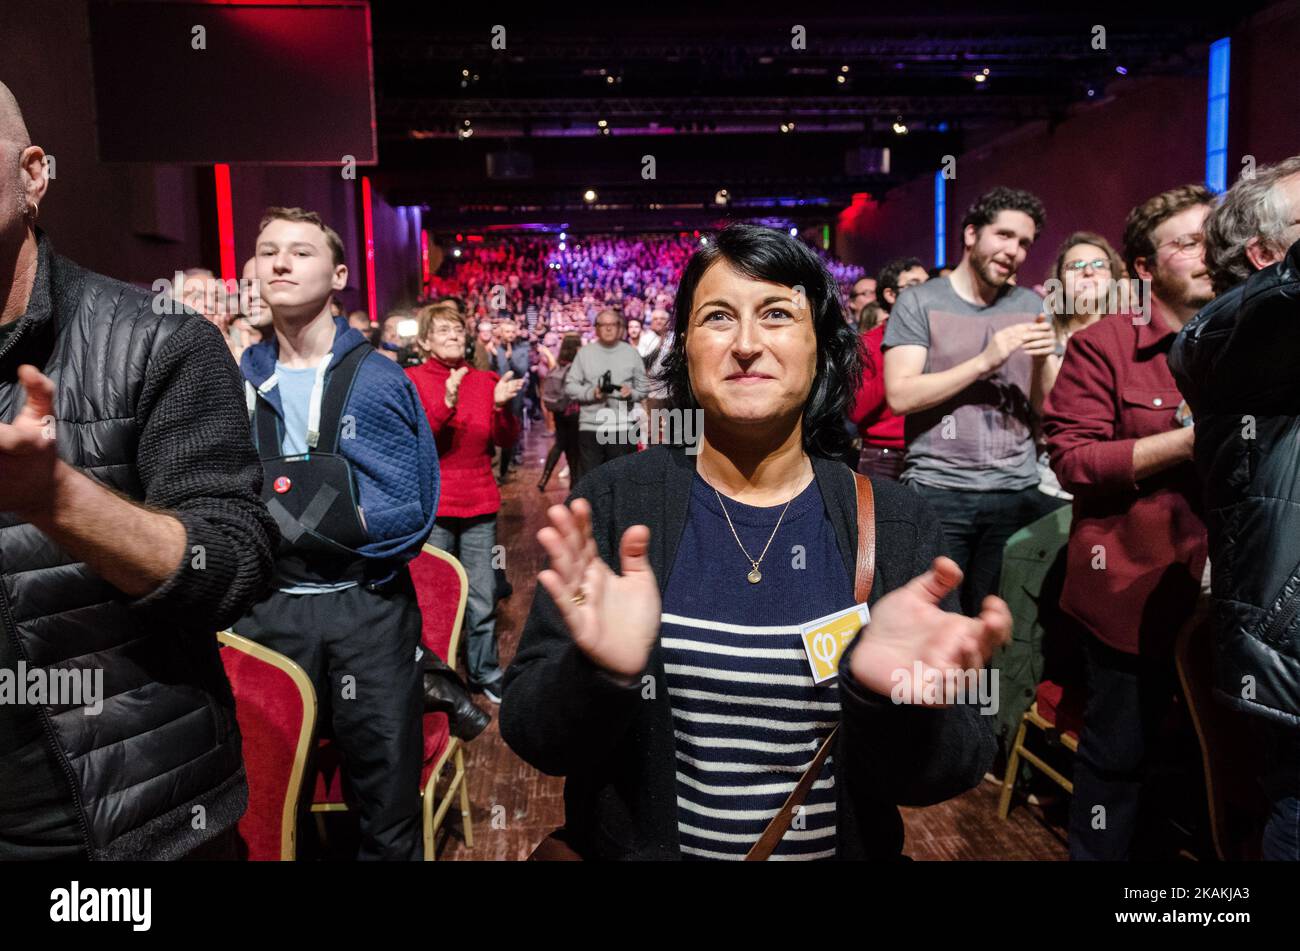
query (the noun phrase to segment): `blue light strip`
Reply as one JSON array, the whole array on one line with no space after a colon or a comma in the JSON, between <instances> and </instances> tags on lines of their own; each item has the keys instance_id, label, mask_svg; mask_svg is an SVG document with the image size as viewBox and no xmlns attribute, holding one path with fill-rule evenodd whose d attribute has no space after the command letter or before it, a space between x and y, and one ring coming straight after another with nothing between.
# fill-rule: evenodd
<instances>
[{"instance_id":1,"label":"blue light strip","mask_svg":"<svg viewBox=\"0 0 1300 951\"><path fill-rule=\"evenodd\" d=\"M1227 147L1231 40L1225 37L1211 44L1209 60L1206 147L1206 186L1215 193L1222 193L1227 187Z\"/></svg>"},{"instance_id":2,"label":"blue light strip","mask_svg":"<svg viewBox=\"0 0 1300 951\"><path fill-rule=\"evenodd\" d=\"M935 267L942 267L946 264L946 182L942 170L935 172L934 187L935 210L934 215L935 241Z\"/></svg>"}]
</instances>

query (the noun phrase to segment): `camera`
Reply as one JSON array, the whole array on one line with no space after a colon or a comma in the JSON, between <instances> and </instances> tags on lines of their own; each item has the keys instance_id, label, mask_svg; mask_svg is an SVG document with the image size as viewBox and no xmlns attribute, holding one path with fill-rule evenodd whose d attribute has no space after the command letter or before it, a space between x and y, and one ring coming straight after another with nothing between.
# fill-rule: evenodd
<instances>
[{"instance_id":1,"label":"camera","mask_svg":"<svg viewBox=\"0 0 1300 951\"><path fill-rule=\"evenodd\" d=\"M611 396L619 391L621 387L612 383L611 376L611 371L607 370L600 378L599 383L599 387L603 395L607 397Z\"/></svg>"}]
</instances>

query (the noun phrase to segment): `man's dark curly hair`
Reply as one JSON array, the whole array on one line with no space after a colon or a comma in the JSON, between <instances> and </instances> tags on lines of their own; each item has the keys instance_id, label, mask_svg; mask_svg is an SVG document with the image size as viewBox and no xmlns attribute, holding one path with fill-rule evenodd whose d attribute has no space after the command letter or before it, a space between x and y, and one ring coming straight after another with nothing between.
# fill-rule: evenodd
<instances>
[{"instance_id":1,"label":"man's dark curly hair","mask_svg":"<svg viewBox=\"0 0 1300 951\"><path fill-rule=\"evenodd\" d=\"M884 291L888 289L893 291L897 297L899 291L898 282L902 273L917 267L925 269L925 264L917 257L899 257L891 260L880 270L876 278L877 283L875 294L877 304L887 312L891 308L884 296Z\"/></svg>"},{"instance_id":2,"label":"man's dark curly hair","mask_svg":"<svg viewBox=\"0 0 1300 951\"><path fill-rule=\"evenodd\" d=\"M656 379L667 387L671 406L691 410L699 408L690 385L686 348L695 292L705 272L718 261L724 261L736 271L749 277L793 288L802 287L812 315L817 347L817 369L803 413L803 447L810 454L835 457L847 450L850 438L842 422L863 378L860 337L846 321L835 280L820 259L807 246L784 232L764 227L737 223L723 229L689 259L679 283L674 306L674 333L672 346Z\"/></svg>"},{"instance_id":3,"label":"man's dark curly hair","mask_svg":"<svg viewBox=\"0 0 1300 951\"><path fill-rule=\"evenodd\" d=\"M1001 186L997 186L979 196L967 211L961 222L961 230L963 234L967 225L973 225L977 231L995 220L999 212L1006 210L1022 212L1030 217L1035 225L1035 235L1042 230L1045 220L1045 211L1041 201L1034 195L1028 191Z\"/></svg>"}]
</instances>

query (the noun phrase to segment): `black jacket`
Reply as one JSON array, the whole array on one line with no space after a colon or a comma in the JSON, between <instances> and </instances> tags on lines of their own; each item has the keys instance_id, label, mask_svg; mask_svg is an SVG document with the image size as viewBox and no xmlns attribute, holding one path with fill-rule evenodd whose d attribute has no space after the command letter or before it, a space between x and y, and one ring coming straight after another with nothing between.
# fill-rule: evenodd
<instances>
[{"instance_id":1,"label":"black jacket","mask_svg":"<svg viewBox=\"0 0 1300 951\"><path fill-rule=\"evenodd\" d=\"M131 600L75 560L43 533L9 513L0 513L0 635L10 639L30 669L103 669L103 710L88 717L81 706L43 706L40 711L45 738L61 763L80 818L88 854L95 859L179 857L232 826L246 808L247 791L232 697L213 634L241 614L269 583L277 528L259 498L261 468L251 442L239 375L218 329L190 312L155 314L152 294L86 271L54 254L47 238L40 234L37 276L28 307L0 355L0 419L11 422L26 397L15 376L19 364L32 363L54 380L57 451L63 460L124 495L175 515L187 529L186 553L171 578L146 598Z\"/></svg>"},{"instance_id":2,"label":"black jacket","mask_svg":"<svg viewBox=\"0 0 1300 951\"><path fill-rule=\"evenodd\" d=\"M1259 272L1212 302L1192 319L1175 340L1168 362L1196 420L1195 461L1204 486L1218 643L1215 692L1231 706L1300 730L1300 243L1296 243L1283 261Z\"/></svg>"},{"instance_id":3,"label":"black jacket","mask_svg":"<svg viewBox=\"0 0 1300 951\"><path fill-rule=\"evenodd\" d=\"M624 687L602 673L574 645L552 600L539 583L514 661L507 672L500 721L503 738L522 758L548 774L565 776L566 829L575 848L586 857L605 859L680 859L675 780L675 742L668 692L658 689L653 700L642 700L642 686ZM859 686L846 669L851 646L840 674L841 724L834 752L837 794L837 852L844 859L893 859L901 854L904 830L896 805L928 805L950 798L978 784L994 755L992 720L970 705L938 710L898 705ZM617 571L621 533L635 523L650 527L649 560L663 594L685 524L696 459L678 447L657 446L604 464L583 479L575 496L589 499L593 513L593 534L601 557ZM894 483L874 480L877 525L877 570L870 603L924 571L944 548L941 525L917 494ZM814 470L849 577L854 577L857 547L856 498L852 471L841 463L813 456ZM666 683L661 646L655 645L646 670L658 684ZM945 609L958 611L955 597L948 598Z\"/></svg>"}]
</instances>

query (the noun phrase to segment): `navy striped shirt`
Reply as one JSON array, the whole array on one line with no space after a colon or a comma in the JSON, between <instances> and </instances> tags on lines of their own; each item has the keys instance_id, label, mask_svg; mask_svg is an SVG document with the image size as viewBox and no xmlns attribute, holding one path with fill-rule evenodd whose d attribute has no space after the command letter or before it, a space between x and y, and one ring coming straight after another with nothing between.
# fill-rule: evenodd
<instances>
[{"instance_id":1,"label":"navy striped shirt","mask_svg":"<svg viewBox=\"0 0 1300 951\"><path fill-rule=\"evenodd\" d=\"M698 474L694 477L686 524L664 595L661 641L676 738L678 821L683 859L742 859L784 802L840 716L836 680L814 685L799 634L799 625L854 604L852 588L815 480L791 503L761 565L762 581L752 585L746 577L751 567L732 534L713 489ZM817 859L834 857L836 824L833 758L829 756L797 819L773 854L772 859ZM723 503L746 549L758 558L784 507L750 507L723 497Z\"/></svg>"}]
</instances>

